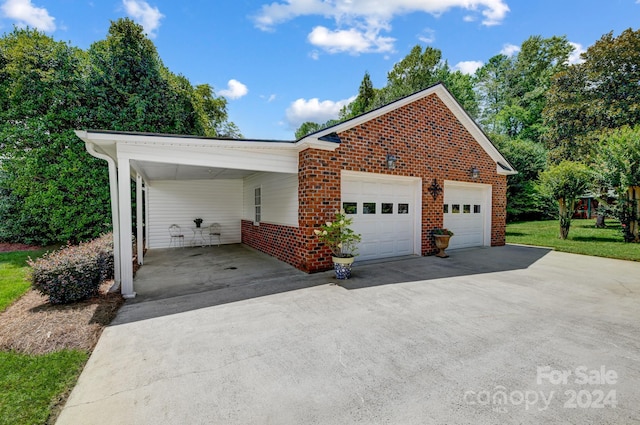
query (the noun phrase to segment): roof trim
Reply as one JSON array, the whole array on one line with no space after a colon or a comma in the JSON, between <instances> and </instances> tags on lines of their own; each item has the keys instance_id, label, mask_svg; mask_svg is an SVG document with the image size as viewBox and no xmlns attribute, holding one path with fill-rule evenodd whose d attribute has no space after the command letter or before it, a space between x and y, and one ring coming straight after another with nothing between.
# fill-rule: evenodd
<instances>
[{"instance_id":1,"label":"roof trim","mask_svg":"<svg viewBox=\"0 0 640 425\"><path fill-rule=\"evenodd\" d=\"M437 95L475 139L496 164L496 173L504 175L510 175L517 174L514 168L509 162L498 150L483 131L442 83L438 83L430 87L358 116L310 134L300 139L299 142L321 140L325 140L333 134L338 134L386 114L421 99L433 94Z\"/></svg>"},{"instance_id":2,"label":"roof trim","mask_svg":"<svg viewBox=\"0 0 640 425\"><path fill-rule=\"evenodd\" d=\"M122 143L129 145L150 145L191 146L240 150L254 150L258 149L273 150L295 150L299 151L309 148L325 150L336 150L339 144L323 140L278 141L274 140L217 138L188 135L114 131L104 130L75 130L75 134L83 141L93 143L99 146L115 145Z\"/></svg>"}]
</instances>

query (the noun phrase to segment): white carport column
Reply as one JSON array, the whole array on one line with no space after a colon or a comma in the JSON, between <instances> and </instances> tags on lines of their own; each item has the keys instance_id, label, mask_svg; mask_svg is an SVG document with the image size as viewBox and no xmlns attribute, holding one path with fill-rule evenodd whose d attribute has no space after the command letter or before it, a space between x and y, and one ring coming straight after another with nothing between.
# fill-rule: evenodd
<instances>
[{"instance_id":1,"label":"white carport column","mask_svg":"<svg viewBox=\"0 0 640 425\"><path fill-rule=\"evenodd\" d=\"M141 175L137 173L136 180L136 225L137 233L136 237L137 247L137 261L139 265L143 264L144 249L143 216L143 180Z\"/></svg>"},{"instance_id":2,"label":"white carport column","mask_svg":"<svg viewBox=\"0 0 640 425\"><path fill-rule=\"evenodd\" d=\"M133 298L136 294L133 287L132 241L131 237L132 233L131 194L130 158L118 156L118 189L119 195L120 239L121 279L121 292L124 298Z\"/></svg>"}]
</instances>

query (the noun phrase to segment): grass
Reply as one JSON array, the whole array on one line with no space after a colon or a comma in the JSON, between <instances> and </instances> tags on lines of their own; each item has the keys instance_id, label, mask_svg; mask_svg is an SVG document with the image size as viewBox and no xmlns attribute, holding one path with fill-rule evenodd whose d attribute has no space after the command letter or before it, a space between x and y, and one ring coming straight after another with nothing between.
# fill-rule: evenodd
<instances>
[{"instance_id":1,"label":"grass","mask_svg":"<svg viewBox=\"0 0 640 425\"><path fill-rule=\"evenodd\" d=\"M549 247L559 251L594 256L605 257L625 260L640 261L640 244L623 242L620 223L613 221L607 221L607 228L595 228L595 220L573 220L567 240L563 240L558 237L559 231L559 224L557 220L551 221L535 221L508 223L506 231L506 243L513 243Z\"/></svg>"},{"instance_id":2,"label":"grass","mask_svg":"<svg viewBox=\"0 0 640 425\"><path fill-rule=\"evenodd\" d=\"M43 424L47 422L56 403L74 386L81 371L90 354L80 351L64 350L42 355L26 355L13 352L0 352L0 425L20 425ZM41 256L46 250L0 253L0 313L30 289L30 283L27 279L29 268L26 262L29 257L35 258Z\"/></svg>"},{"instance_id":3,"label":"grass","mask_svg":"<svg viewBox=\"0 0 640 425\"><path fill-rule=\"evenodd\" d=\"M88 358L88 353L66 350L43 355L25 355L14 353L0 352L0 425L46 424L50 416L52 408L60 398L72 388Z\"/></svg>"},{"instance_id":4,"label":"grass","mask_svg":"<svg viewBox=\"0 0 640 425\"><path fill-rule=\"evenodd\" d=\"M0 312L4 311L7 307L26 292L30 287L30 282L26 281L28 274L29 268L26 262L29 257L36 258L44 254L45 250L38 251L20 251L16 252L0 253Z\"/></svg>"}]
</instances>

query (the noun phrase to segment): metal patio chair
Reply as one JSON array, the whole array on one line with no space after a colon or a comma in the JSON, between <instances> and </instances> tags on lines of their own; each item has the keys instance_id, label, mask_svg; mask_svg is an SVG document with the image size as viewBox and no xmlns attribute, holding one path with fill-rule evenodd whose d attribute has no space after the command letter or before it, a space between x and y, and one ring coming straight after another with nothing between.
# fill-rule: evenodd
<instances>
[{"instance_id":1,"label":"metal patio chair","mask_svg":"<svg viewBox=\"0 0 640 425\"><path fill-rule=\"evenodd\" d=\"M176 224L173 224L169 226L170 239L170 243L169 247L184 247L184 243L185 237L182 231L180 226Z\"/></svg>"},{"instance_id":2,"label":"metal patio chair","mask_svg":"<svg viewBox=\"0 0 640 425\"><path fill-rule=\"evenodd\" d=\"M216 245L220 246L221 240L221 227L219 223L214 223L209 226L209 233L208 231L210 241L210 245L212 245L213 238L217 236L218 244Z\"/></svg>"}]
</instances>

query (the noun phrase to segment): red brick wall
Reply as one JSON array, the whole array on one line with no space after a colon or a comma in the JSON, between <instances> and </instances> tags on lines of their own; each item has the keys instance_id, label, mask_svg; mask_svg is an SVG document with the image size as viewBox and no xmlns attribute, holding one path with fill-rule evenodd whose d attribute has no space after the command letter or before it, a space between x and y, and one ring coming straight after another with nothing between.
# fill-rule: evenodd
<instances>
[{"instance_id":1,"label":"red brick wall","mask_svg":"<svg viewBox=\"0 0 640 425\"><path fill-rule=\"evenodd\" d=\"M308 271L302 267L301 258L302 247L300 241L300 229L295 227L266 223L263 222L258 225L254 225L252 221L241 220L241 234L242 242L252 247L277 258L296 267Z\"/></svg>"},{"instance_id":2,"label":"red brick wall","mask_svg":"<svg viewBox=\"0 0 640 425\"><path fill-rule=\"evenodd\" d=\"M436 253L431 231L435 227L441 227L443 223L443 193L434 200L427 189L435 178L440 186L444 188L444 180L492 184L492 218L491 245L504 245L506 216L506 176L496 174L496 164L437 96L433 94L339 134L341 142L337 150L332 152L307 148L299 154L299 228L262 224L258 226L243 222L242 229L243 242L283 260L303 270L313 272L331 268L330 252L318 242L312 231L329 218L340 208L341 194L340 173L344 170L422 178L422 255ZM387 170L385 160L386 154L394 154L398 159L395 170ZM480 170L480 177L474 181L470 176L470 169L474 166Z\"/></svg>"}]
</instances>

